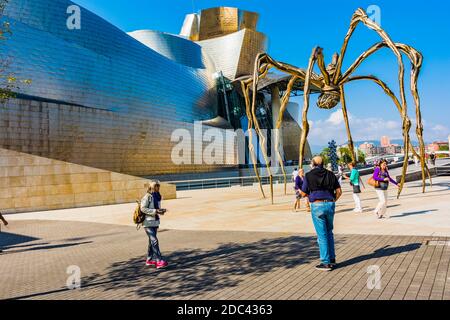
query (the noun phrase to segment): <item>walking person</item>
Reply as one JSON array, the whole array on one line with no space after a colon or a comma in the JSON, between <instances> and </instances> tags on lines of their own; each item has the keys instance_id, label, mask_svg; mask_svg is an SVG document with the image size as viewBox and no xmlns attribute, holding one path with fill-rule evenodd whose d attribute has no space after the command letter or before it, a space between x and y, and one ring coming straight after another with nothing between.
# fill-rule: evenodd
<instances>
[{"instance_id":1,"label":"walking person","mask_svg":"<svg viewBox=\"0 0 450 320\"><path fill-rule=\"evenodd\" d=\"M435 166L436 162L436 155L433 151L430 155L430 161L432 166Z\"/></svg>"},{"instance_id":2,"label":"walking person","mask_svg":"<svg viewBox=\"0 0 450 320\"><path fill-rule=\"evenodd\" d=\"M338 166L338 181L340 185L342 185L342 181L344 176L343 166L344 165L340 164Z\"/></svg>"},{"instance_id":3,"label":"walking person","mask_svg":"<svg viewBox=\"0 0 450 320\"><path fill-rule=\"evenodd\" d=\"M356 164L352 162L348 163L348 165L350 172L350 176L344 174L344 178L349 180L351 185L353 189L353 198L355 203L355 207L354 212L357 213L362 213L363 211L361 202L359 194L361 193L361 186L365 187L364 186L361 180L359 171L356 168Z\"/></svg>"},{"instance_id":4,"label":"walking person","mask_svg":"<svg viewBox=\"0 0 450 320\"><path fill-rule=\"evenodd\" d=\"M1 226L2 222L5 226L8 226L8 222L7 221L0 212L0 234L1 232ZM2 251L4 250L0 249L0 253L4 252Z\"/></svg>"},{"instance_id":5,"label":"walking person","mask_svg":"<svg viewBox=\"0 0 450 320\"><path fill-rule=\"evenodd\" d=\"M296 168L294 168L294 171L292 173L292 182L296 183L295 182L296 178L299 174L299 170Z\"/></svg>"},{"instance_id":6,"label":"walking person","mask_svg":"<svg viewBox=\"0 0 450 320\"><path fill-rule=\"evenodd\" d=\"M161 208L161 202L162 198L159 192L160 188L160 183L157 181L152 181L149 186L147 192L142 199L140 205L140 209L146 216L143 225L145 231L149 239L149 242L147 254L146 265L152 267L159 269L167 267L168 263L163 258L159 246L159 241L157 237L157 234L160 223L160 216L165 214L167 210Z\"/></svg>"},{"instance_id":7,"label":"walking person","mask_svg":"<svg viewBox=\"0 0 450 320\"><path fill-rule=\"evenodd\" d=\"M304 196L308 196L310 203L313 223L317 234L321 263L315 267L317 270L330 271L336 266L336 260L333 227L336 201L342 196L342 190L337 178L333 173L324 168L323 163L323 158L319 156L315 156L312 161L313 170L307 173L303 182L301 191Z\"/></svg>"},{"instance_id":8,"label":"walking person","mask_svg":"<svg viewBox=\"0 0 450 320\"><path fill-rule=\"evenodd\" d=\"M375 169L372 177L377 183L375 187L376 192L379 199L379 202L377 206L374 211L379 219L386 218L390 218L387 214L388 194L389 184L391 183L398 187L398 182L391 178L389 174L387 166L387 160L381 160L379 164Z\"/></svg>"},{"instance_id":9,"label":"walking person","mask_svg":"<svg viewBox=\"0 0 450 320\"><path fill-rule=\"evenodd\" d=\"M310 211L310 207L309 202L307 197L303 197L301 193L301 190L305 176L304 171L303 169L300 169L298 174L296 178L295 179L295 183L294 187L296 195L296 200L294 206L294 212L298 212L296 211L300 209L302 199L305 199L306 204L308 213Z\"/></svg>"},{"instance_id":10,"label":"walking person","mask_svg":"<svg viewBox=\"0 0 450 320\"><path fill-rule=\"evenodd\" d=\"M327 166L327 170L331 172L333 172L333 167L331 163L328 163Z\"/></svg>"}]
</instances>

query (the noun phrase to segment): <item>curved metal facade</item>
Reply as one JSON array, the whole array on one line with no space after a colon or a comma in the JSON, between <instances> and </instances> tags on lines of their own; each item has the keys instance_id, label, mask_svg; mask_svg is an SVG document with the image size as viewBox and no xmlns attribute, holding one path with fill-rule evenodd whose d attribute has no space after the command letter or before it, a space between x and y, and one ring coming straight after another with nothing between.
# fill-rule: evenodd
<instances>
[{"instance_id":1,"label":"curved metal facade","mask_svg":"<svg viewBox=\"0 0 450 320\"><path fill-rule=\"evenodd\" d=\"M205 120L215 116L215 96L213 92L215 84L212 78L212 72L202 62L201 50L184 39L174 37L170 38L170 45L173 51L179 52L197 63L186 64L182 61L172 60L142 44L125 33L87 10L81 8L81 30L70 30L66 24L68 16L67 8L74 3L66 0L11 0L6 8L5 15L12 25L13 35L2 50L7 55L13 57L11 66L19 77L32 79L34 83L23 89L25 94L96 108L126 113L144 113L148 116L183 121Z\"/></svg>"},{"instance_id":2,"label":"curved metal facade","mask_svg":"<svg viewBox=\"0 0 450 320\"><path fill-rule=\"evenodd\" d=\"M216 118L219 114L216 72L221 70L230 81L242 75L252 74L255 54L267 50L266 36L256 30L257 14L232 8L215 8L202 11L201 16L195 15L185 21L182 36L147 30L139 30L128 34L80 6L80 29L70 29L66 23L70 15L67 11L74 3L67 0L9 0L3 18L11 23L12 36L0 46L0 55L12 57L9 69L19 78L32 80L31 85L22 85L17 99L12 99L0 107L0 147L65 161L118 172L143 176L210 171L238 165L234 150L225 147L223 159L235 159L233 163L217 164L194 163L198 156L193 147L191 151L192 164L174 164L171 157L176 142L170 140L175 129L185 129L191 132L192 146L204 145L201 133L193 134L193 123Z\"/></svg>"},{"instance_id":3,"label":"curved metal facade","mask_svg":"<svg viewBox=\"0 0 450 320\"><path fill-rule=\"evenodd\" d=\"M148 30L140 30L128 33L128 34L140 42L167 58L173 61L192 68L209 70L212 74L215 69L213 62L205 56L201 46L192 41L183 38L179 36L158 31Z\"/></svg>"},{"instance_id":4,"label":"curved metal facade","mask_svg":"<svg viewBox=\"0 0 450 320\"><path fill-rule=\"evenodd\" d=\"M204 56L200 46L181 37L153 34L150 45L145 45L96 15L81 7L81 29L70 30L67 26L67 8L75 3L65 0L10 0L6 8L4 19L10 21L13 34L0 48L0 54L11 57L12 64L8 67L20 78L31 79L33 84L21 87L19 99L12 99L0 107L0 146L9 149L128 174L141 175L210 171L232 165L174 164L171 158L172 149L176 143L171 141L171 133L177 129L193 130L193 122L211 119L217 117L217 98L216 85L213 75L215 68L208 58Z\"/></svg>"},{"instance_id":5,"label":"curved metal facade","mask_svg":"<svg viewBox=\"0 0 450 320\"><path fill-rule=\"evenodd\" d=\"M222 36L197 42L214 61L218 70L221 70L228 79L233 80L241 76L253 74L253 69L255 57L258 53L267 51L267 40L265 35L259 32L249 29L242 29L242 30Z\"/></svg>"}]
</instances>

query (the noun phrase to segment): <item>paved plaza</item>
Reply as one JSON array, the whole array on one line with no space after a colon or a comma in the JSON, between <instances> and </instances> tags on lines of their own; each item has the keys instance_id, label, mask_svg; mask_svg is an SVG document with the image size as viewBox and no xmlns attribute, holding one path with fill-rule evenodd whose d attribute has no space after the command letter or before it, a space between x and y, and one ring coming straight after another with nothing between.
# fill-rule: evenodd
<instances>
[{"instance_id":1,"label":"paved plaza","mask_svg":"<svg viewBox=\"0 0 450 320\"><path fill-rule=\"evenodd\" d=\"M147 238L143 230L137 231L130 221L135 204L130 204L8 215L10 227L2 230L0 244L5 251L0 257L0 298L41 299L397 299L450 299L450 224L448 204L450 200L450 183L448 178L435 178L433 188L422 194L419 182L409 183L400 201L395 198L395 190L391 189L390 206L391 219L377 220L371 210L376 205L375 193L370 189L363 193L365 212L359 215L352 212L352 201L349 185L344 185L345 193L337 208L336 223L336 245L339 268L327 274L314 269L318 261L318 250L310 216L304 211L296 213L292 212L293 193L289 184L288 195L284 195L282 185L275 187L275 204L271 206L268 199L262 199L256 187L242 187L178 192L178 199L164 202L169 212L164 218L160 235L161 249L170 263L169 269L159 271L144 267ZM71 266L78 266L81 273L81 289L67 290L67 284ZM373 270L379 270L380 282L374 277Z\"/></svg>"}]
</instances>

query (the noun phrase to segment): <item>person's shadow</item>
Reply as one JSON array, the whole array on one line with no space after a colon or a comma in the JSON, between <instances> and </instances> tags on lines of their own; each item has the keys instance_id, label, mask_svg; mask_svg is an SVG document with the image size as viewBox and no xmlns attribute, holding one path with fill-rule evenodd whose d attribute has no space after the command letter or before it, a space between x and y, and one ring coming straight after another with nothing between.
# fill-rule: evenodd
<instances>
[{"instance_id":1,"label":"person's shadow","mask_svg":"<svg viewBox=\"0 0 450 320\"><path fill-rule=\"evenodd\" d=\"M433 209L429 210L424 210L420 211L406 212L401 214L395 215L393 215L389 218L393 219L405 217L414 215L418 215L429 214L429 213L439 211L436 209Z\"/></svg>"},{"instance_id":2,"label":"person's shadow","mask_svg":"<svg viewBox=\"0 0 450 320\"><path fill-rule=\"evenodd\" d=\"M376 250L372 253L352 258L348 260L339 263L337 268L342 268L346 267L363 262L367 260L380 258L394 255L407 252L414 251L420 248L422 244L420 243L414 243L408 244L403 246L395 247L386 246L382 248Z\"/></svg>"},{"instance_id":3,"label":"person's shadow","mask_svg":"<svg viewBox=\"0 0 450 320\"><path fill-rule=\"evenodd\" d=\"M46 250L70 247L80 245L92 243L92 241L82 241L74 242L74 241L57 244L51 244L47 242L36 242L41 239L24 235L6 232L2 232L0 235L0 250L2 250L1 255L17 253L29 251Z\"/></svg>"}]
</instances>

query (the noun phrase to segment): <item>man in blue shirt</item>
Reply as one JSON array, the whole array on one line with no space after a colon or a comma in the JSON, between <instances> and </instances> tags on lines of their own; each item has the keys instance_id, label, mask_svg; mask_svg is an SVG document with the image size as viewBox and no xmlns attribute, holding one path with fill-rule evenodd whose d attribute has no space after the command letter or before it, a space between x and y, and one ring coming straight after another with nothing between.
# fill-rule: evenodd
<instances>
[{"instance_id":1,"label":"man in blue shirt","mask_svg":"<svg viewBox=\"0 0 450 320\"><path fill-rule=\"evenodd\" d=\"M303 195L309 198L313 223L317 234L320 253L320 257L321 263L315 267L319 270L331 271L336 264L335 248L334 244L333 225L335 210L335 202L342 196L342 190L337 178L334 174L323 167L323 161L322 157L318 156L313 158L312 163L313 169L307 173L303 182L301 191Z\"/></svg>"}]
</instances>

